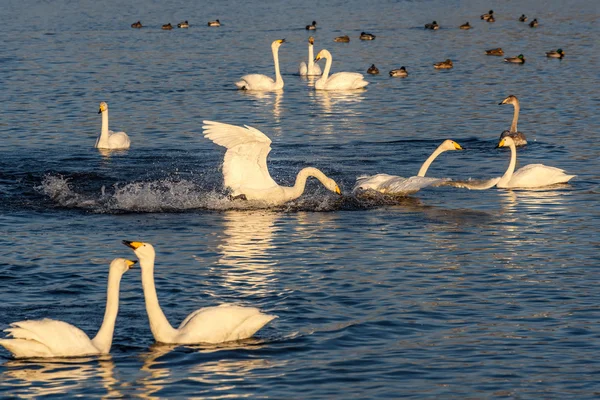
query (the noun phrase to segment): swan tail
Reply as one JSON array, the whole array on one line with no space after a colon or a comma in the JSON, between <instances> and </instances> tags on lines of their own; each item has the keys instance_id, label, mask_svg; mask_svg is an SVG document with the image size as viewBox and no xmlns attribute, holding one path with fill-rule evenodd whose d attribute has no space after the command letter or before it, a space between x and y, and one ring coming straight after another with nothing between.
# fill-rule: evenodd
<instances>
[{"instance_id":1,"label":"swan tail","mask_svg":"<svg viewBox=\"0 0 600 400\"><path fill-rule=\"evenodd\" d=\"M301 62L299 66L299 74L302 76L306 76L308 73L308 68L306 63L305 62Z\"/></svg>"},{"instance_id":2,"label":"swan tail","mask_svg":"<svg viewBox=\"0 0 600 400\"><path fill-rule=\"evenodd\" d=\"M0 339L0 346L2 346L16 358L46 357L52 357L53 355L48 347L34 340L20 339Z\"/></svg>"},{"instance_id":3,"label":"swan tail","mask_svg":"<svg viewBox=\"0 0 600 400\"><path fill-rule=\"evenodd\" d=\"M246 319L236 328L230 333L228 340L239 340L249 338L251 337L258 331L274 319L278 317L274 315L264 314L257 310L259 312L253 315Z\"/></svg>"}]
</instances>

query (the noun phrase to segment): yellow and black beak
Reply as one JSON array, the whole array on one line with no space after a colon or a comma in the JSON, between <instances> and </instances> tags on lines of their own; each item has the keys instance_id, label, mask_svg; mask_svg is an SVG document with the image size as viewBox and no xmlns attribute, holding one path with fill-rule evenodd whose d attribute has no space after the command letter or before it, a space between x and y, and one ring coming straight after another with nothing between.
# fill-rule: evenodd
<instances>
[{"instance_id":1,"label":"yellow and black beak","mask_svg":"<svg viewBox=\"0 0 600 400\"><path fill-rule=\"evenodd\" d=\"M281 39L277 41L279 42L277 43L282 44L286 42L286 40L285 39Z\"/></svg>"},{"instance_id":2,"label":"yellow and black beak","mask_svg":"<svg viewBox=\"0 0 600 400\"><path fill-rule=\"evenodd\" d=\"M98 114L101 114L102 113L102 109L100 108L98 112Z\"/></svg>"},{"instance_id":3,"label":"yellow and black beak","mask_svg":"<svg viewBox=\"0 0 600 400\"><path fill-rule=\"evenodd\" d=\"M138 261L136 260L126 260L126 263L130 270Z\"/></svg>"},{"instance_id":4,"label":"yellow and black beak","mask_svg":"<svg viewBox=\"0 0 600 400\"><path fill-rule=\"evenodd\" d=\"M461 145L456 142L454 142L455 151L456 150L464 150L464 149Z\"/></svg>"},{"instance_id":5,"label":"yellow and black beak","mask_svg":"<svg viewBox=\"0 0 600 400\"><path fill-rule=\"evenodd\" d=\"M339 186L336 185L335 189L335 193L339 195L342 195L342 193L339 187Z\"/></svg>"},{"instance_id":6,"label":"yellow and black beak","mask_svg":"<svg viewBox=\"0 0 600 400\"><path fill-rule=\"evenodd\" d=\"M498 144L495 148L500 148L504 146L505 141L504 137Z\"/></svg>"},{"instance_id":7,"label":"yellow and black beak","mask_svg":"<svg viewBox=\"0 0 600 400\"><path fill-rule=\"evenodd\" d=\"M314 60L314 62L316 62L320 60L321 59L321 55L322 54L318 53Z\"/></svg>"},{"instance_id":8,"label":"yellow and black beak","mask_svg":"<svg viewBox=\"0 0 600 400\"><path fill-rule=\"evenodd\" d=\"M143 244L143 242L128 241L124 240L123 239L122 243L127 246L134 250L135 250L142 246Z\"/></svg>"}]
</instances>

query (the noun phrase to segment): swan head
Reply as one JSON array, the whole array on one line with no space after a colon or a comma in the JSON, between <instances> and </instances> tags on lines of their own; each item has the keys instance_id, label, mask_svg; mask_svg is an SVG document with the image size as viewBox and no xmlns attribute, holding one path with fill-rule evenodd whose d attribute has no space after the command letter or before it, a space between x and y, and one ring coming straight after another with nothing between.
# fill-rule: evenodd
<instances>
[{"instance_id":1,"label":"swan head","mask_svg":"<svg viewBox=\"0 0 600 400\"><path fill-rule=\"evenodd\" d=\"M311 45L314 45L314 37L310 36L308 39L308 43Z\"/></svg>"},{"instance_id":2,"label":"swan head","mask_svg":"<svg viewBox=\"0 0 600 400\"><path fill-rule=\"evenodd\" d=\"M134 250L134 252L139 259L141 260L155 257L155 250L151 244L142 242L130 241L123 240L122 243L127 246Z\"/></svg>"},{"instance_id":3,"label":"swan head","mask_svg":"<svg viewBox=\"0 0 600 400\"><path fill-rule=\"evenodd\" d=\"M444 150L464 150L464 149L461 145L454 141L449 139L446 139L440 146L440 148Z\"/></svg>"},{"instance_id":4,"label":"swan head","mask_svg":"<svg viewBox=\"0 0 600 400\"><path fill-rule=\"evenodd\" d=\"M507 96L502 102L499 103L499 105L506 104L518 104L518 100L516 96L512 95Z\"/></svg>"},{"instance_id":5,"label":"swan head","mask_svg":"<svg viewBox=\"0 0 600 400\"><path fill-rule=\"evenodd\" d=\"M502 137L496 148L506 147L510 147L510 146L515 144L513 138L509 136L504 136L506 137Z\"/></svg>"},{"instance_id":6,"label":"swan head","mask_svg":"<svg viewBox=\"0 0 600 400\"><path fill-rule=\"evenodd\" d=\"M322 58L331 58L331 54L327 51L328 50L322 49L316 56L314 60L315 62L321 59Z\"/></svg>"},{"instance_id":7,"label":"swan head","mask_svg":"<svg viewBox=\"0 0 600 400\"><path fill-rule=\"evenodd\" d=\"M339 195L342 195L342 193L339 187L336 182L332 179L331 178L327 178L328 180L324 182L324 186L329 190Z\"/></svg>"},{"instance_id":8,"label":"swan head","mask_svg":"<svg viewBox=\"0 0 600 400\"><path fill-rule=\"evenodd\" d=\"M272 42L272 49L278 49L281 45L282 44L286 42L285 39L279 39Z\"/></svg>"},{"instance_id":9,"label":"swan head","mask_svg":"<svg viewBox=\"0 0 600 400\"><path fill-rule=\"evenodd\" d=\"M123 274L133 267L133 265L137 263L137 261L130 260L121 258L116 258L111 262L110 266L110 270L113 270L117 272L122 275Z\"/></svg>"},{"instance_id":10,"label":"swan head","mask_svg":"<svg viewBox=\"0 0 600 400\"><path fill-rule=\"evenodd\" d=\"M108 110L108 106L106 102L101 102L99 108L98 114L100 114Z\"/></svg>"}]
</instances>

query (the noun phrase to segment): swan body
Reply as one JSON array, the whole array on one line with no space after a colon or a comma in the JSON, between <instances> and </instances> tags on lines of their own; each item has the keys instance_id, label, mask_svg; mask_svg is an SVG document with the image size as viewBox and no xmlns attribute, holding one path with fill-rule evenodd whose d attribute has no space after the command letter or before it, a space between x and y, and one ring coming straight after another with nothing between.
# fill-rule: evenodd
<instances>
[{"instance_id":1,"label":"swan body","mask_svg":"<svg viewBox=\"0 0 600 400\"><path fill-rule=\"evenodd\" d=\"M526 60L525 59L523 55L524 54L520 54L516 57L509 57L504 59L505 62L511 63L524 64Z\"/></svg>"},{"instance_id":2,"label":"swan body","mask_svg":"<svg viewBox=\"0 0 600 400\"><path fill-rule=\"evenodd\" d=\"M106 102L101 102L98 113L102 115L102 124L100 136L97 139L95 147L101 149L128 149L130 146L130 140L128 136L125 132L113 132L108 129L108 107Z\"/></svg>"},{"instance_id":3,"label":"swan body","mask_svg":"<svg viewBox=\"0 0 600 400\"><path fill-rule=\"evenodd\" d=\"M408 72L407 72L405 67L403 65L401 68L392 70L388 74L392 77L406 77L408 76Z\"/></svg>"},{"instance_id":4,"label":"swan body","mask_svg":"<svg viewBox=\"0 0 600 400\"><path fill-rule=\"evenodd\" d=\"M434 68L437 69L449 69L453 68L453 62L449 59L444 60L446 61L436 63L434 64Z\"/></svg>"},{"instance_id":5,"label":"swan body","mask_svg":"<svg viewBox=\"0 0 600 400\"><path fill-rule=\"evenodd\" d=\"M315 82L315 89L320 90L350 90L363 88L369 84L369 82L365 81L363 75L359 73L347 72L339 72L329 76L332 63L332 57L330 52L324 49L316 55L315 62L325 57L326 61L326 65L321 78Z\"/></svg>"},{"instance_id":6,"label":"swan body","mask_svg":"<svg viewBox=\"0 0 600 400\"><path fill-rule=\"evenodd\" d=\"M432 178L425 177L426 172L433 161L442 153L449 150L464 150L459 144L451 140L445 140L427 159L421 167L417 175L409 178L385 174L379 174L371 176L358 176L353 192L361 190L372 190L386 194L408 194L416 192L425 187L435 184L442 183L446 179Z\"/></svg>"},{"instance_id":7,"label":"swan body","mask_svg":"<svg viewBox=\"0 0 600 400\"><path fill-rule=\"evenodd\" d=\"M208 22L208 26L211 27L220 27L221 25L220 21L217 19L218 20L210 21Z\"/></svg>"},{"instance_id":8,"label":"swan body","mask_svg":"<svg viewBox=\"0 0 600 400\"><path fill-rule=\"evenodd\" d=\"M267 166L267 156L271 149L271 140L259 130L249 126L242 127L211 121L204 121L204 136L219 145L227 148L223 164L224 186L230 189L234 197L243 195L248 200L256 200L264 202L270 205L278 205L297 198L303 194L307 178L311 176L316 178L330 191L341 194L339 187L333 179L329 178L319 170L311 167L303 169L298 173L294 187L286 187L278 185L270 176Z\"/></svg>"},{"instance_id":9,"label":"swan body","mask_svg":"<svg viewBox=\"0 0 600 400\"><path fill-rule=\"evenodd\" d=\"M577 175L567 175L564 170L558 168L542 165L544 164L534 164L526 165L515 172L516 160L516 147L512 137L503 137L500 141L497 147L510 147L511 153L511 159L508 167L505 173L495 185L499 188L537 188L561 183L565 183Z\"/></svg>"},{"instance_id":10,"label":"swan body","mask_svg":"<svg viewBox=\"0 0 600 400\"><path fill-rule=\"evenodd\" d=\"M519 114L520 109L520 105L518 100L515 95L510 95L498 104L500 105L505 104L512 104L514 107L514 111L513 120L509 131L506 130L501 133L500 140L506 136L510 136L514 141L516 146L522 146L528 144L524 134L522 132L518 132L517 125Z\"/></svg>"},{"instance_id":11,"label":"swan body","mask_svg":"<svg viewBox=\"0 0 600 400\"><path fill-rule=\"evenodd\" d=\"M123 241L125 245L133 249L139 260L142 273L142 283L147 313L152 334L157 342L168 344L174 344L221 343L249 338L277 316L264 314L258 308L223 304L219 306L202 308L195 311L188 315L177 328L173 328L168 321L159 304L155 287L154 274L155 250L150 243Z\"/></svg>"},{"instance_id":12,"label":"swan body","mask_svg":"<svg viewBox=\"0 0 600 400\"><path fill-rule=\"evenodd\" d=\"M179 28L189 28L189 24L187 20L184 21L177 24L178 29Z\"/></svg>"},{"instance_id":13,"label":"swan body","mask_svg":"<svg viewBox=\"0 0 600 400\"><path fill-rule=\"evenodd\" d=\"M274 40L271 45L274 62L276 79L274 80L266 75L258 74L249 74L244 76L237 82L234 84L240 89L245 90L268 91L273 91L282 89L285 86L280 72L278 52L281 45L286 39Z\"/></svg>"},{"instance_id":14,"label":"swan body","mask_svg":"<svg viewBox=\"0 0 600 400\"><path fill-rule=\"evenodd\" d=\"M10 328L4 330L10 338L0 339L0 345L4 347L17 358L27 358L72 357L99 354L106 354L110 352L116 318L118 313L119 291L120 281L123 274L136 262L118 258L112 261L110 265L108 280L106 309L103 322L96 336L92 340L80 329L66 322L50 319L18 321L10 324Z\"/></svg>"},{"instance_id":15,"label":"swan body","mask_svg":"<svg viewBox=\"0 0 600 400\"><path fill-rule=\"evenodd\" d=\"M557 58L561 59L563 58L565 54L563 50L559 48L555 51L553 50L549 52L546 52L546 56L549 58Z\"/></svg>"},{"instance_id":16,"label":"swan body","mask_svg":"<svg viewBox=\"0 0 600 400\"><path fill-rule=\"evenodd\" d=\"M425 24L425 29L433 30L437 30L439 29L439 25L436 20L431 23Z\"/></svg>"},{"instance_id":17,"label":"swan body","mask_svg":"<svg viewBox=\"0 0 600 400\"><path fill-rule=\"evenodd\" d=\"M466 22L465 24L460 25L460 29L464 30L468 30L472 28L471 27L469 23L470 22Z\"/></svg>"},{"instance_id":18,"label":"swan body","mask_svg":"<svg viewBox=\"0 0 600 400\"><path fill-rule=\"evenodd\" d=\"M142 23L140 22L142 21L138 21L131 24L131 26L132 28L139 29L143 27Z\"/></svg>"},{"instance_id":19,"label":"swan body","mask_svg":"<svg viewBox=\"0 0 600 400\"><path fill-rule=\"evenodd\" d=\"M499 56L503 56L504 54L504 52L502 48L493 48L495 49L486 50L485 53L486 55Z\"/></svg>"},{"instance_id":20,"label":"swan body","mask_svg":"<svg viewBox=\"0 0 600 400\"><path fill-rule=\"evenodd\" d=\"M314 37L308 37L308 63L304 62L301 62L299 68L299 74L302 76L316 76L321 75L322 72L320 66L314 62Z\"/></svg>"},{"instance_id":21,"label":"swan body","mask_svg":"<svg viewBox=\"0 0 600 400\"><path fill-rule=\"evenodd\" d=\"M350 37L347 35L343 35L345 36L339 36L334 38L334 42L341 42L346 43L350 42Z\"/></svg>"}]
</instances>

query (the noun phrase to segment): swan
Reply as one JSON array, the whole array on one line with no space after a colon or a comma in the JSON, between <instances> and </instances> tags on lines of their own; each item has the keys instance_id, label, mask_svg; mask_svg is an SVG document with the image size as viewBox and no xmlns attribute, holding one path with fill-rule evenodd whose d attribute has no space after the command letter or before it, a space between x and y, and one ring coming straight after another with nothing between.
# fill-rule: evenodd
<instances>
[{"instance_id":1,"label":"swan","mask_svg":"<svg viewBox=\"0 0 600 400\"><path fill-rule=\"evenodd\" d=\"M267 156L271 149L271 140L259 130L249 126L242 127L211 121L203 121L204 136L219 145L227 148L223 165L224 185L230 189L234 198L263 201L271 205L278 205L296 199L303 194L307 178L311 176L316 178L329 190L341 196L341 192L335 181L324 174L318 169L310 167L302 169L297 175L295 185L291 187L280 186L271 178L267 166Z\"/></svg>"},{"instance_id":2,"label":"swan","mask_svg":"<svg viewBox=\"0 0 600 400\"><path fill-rule=\"evenodd\" d=\"M506 136L498 143L497 148L504 147L510 147L511 153L511 157L509 165L505 173L495 185L499 188L535 188L547 186L560 183L565 183L577 175L567 175L564 170L558 168L542 165L544 164L532 164L524 166L515 172L516 160L516 148L514 140L510 136Z\"/></svg>"},{"instance_id":3,"label":"swan","mask_svg":"<svg viewBox=\"0 0 600 400\"><path fill-rule=\"evenodd\" d=\"M506 130L501 133L500 139L506 136L512 137L514 141L516 146L522 146L528 143L525 136L522 132L518 132L517 128L517 124L519 115L520 105L517 97L513 95L509 95L509 96L499 103L499 105L506 104L512 104L514 107L514 111L513 120L509 131Z\"/></svg>"},{"instance_id":4,"label":"swan","mask_svg":"<svg viewBox=\"0 0 600 400\"><path fill-rule=\"evenodd\" d=\"M256 308L224 304L219 306L202 308L193 312L186 317L177 329L173 328L168 321L159 304L154 281L154 271L155 251L152 245L148 243L127 241L123 240L123 244L133 249L140 262L142 277L142 283L148 317L152 333L157 343L176 344L219 343L249 338L277 316L265 314Z\"/></svg>"},{"instance_id":5,"label":"swan","mask_svg":"<svg viewBox=\"0 0 600 400\"><path fill-rule=\"evenodd\" d=\"M332 57L329 51L324 49L319 52L315 58L315 62L323 58L327 59L325 68L321 78L315 82L315 89L322 90L347 90L363 88L369 84L369 82L365 81L363 75L359 73L349 72L340 72L333 74L329 77L332 61Z\"/></svg>"},{"instance_id":6,"label":"swan","mask_svg":"<svg viewBox=\"0 0 600 400\"><path fill-rule=\"evenodd\" d=\"M96 336L92 340L80 329L66 322L51 319L27 320L12 323L9 328L4 330L10 338L0 339L0 345L4 347L17 358L23 358L74 357L97 354L105 354L109 353L112 343L115 321L118 313L119 299L119 288L122 275L137 262L119 258L112 260L109 269L106 308L102 324Z\"/></svg>"},{"instance_id":7,"label":"swan","mask_svg":"<svg viewBox=\"0 0 600 400\"><path fill-rule=\"evenodd\" d=\"M276 79L274 80L266 75L258 74L249 74L242 77L240 81L236 82L235 84L239 89L248 90L269 91L280 90L285 86L280 72L278 52L280 45L285 42L285 39L281 39L273 41L271 46L274 62Z\"/></svg>"},{"instance_id":8,"label":"swan","mask_svg":"<svg viewBox=\"0 0 600 400\"><path fill-rule=\"evenodd\" d=\"M322 72L320 66L314 62L314 37L308 37L308 64L304 62L304 61L300 63L299 68L299 74L302 76L316 76L321 75Z\"/></svg>"},{"instance_id":9,"label":"swan","mask_svg":"<svg viewBox=\"0 0 600 400\"><path fill-rule=\"evenodd\" d=\"M106 102L101 102L99 109L98 114L102 114L102 123L101 132L96 142L95 147L101 149L128 149L130 146L130 140L128 136L125 132L113 132L108 129L108 106Z\"/></svg>"},{"instance_id":10,"label":"swan","mask_svg":"<svg viewBox=\"0 0 600 400\"><path fill-rule=\"evenodd\" d=\"M425 175L432 162L442 153L449 150L464 150L458 143L448 139L441 144L436 149L426 160L421 167L417 175L409 178L385 174L379 174L371 176L358 176L353 192L361 190L374 190L386 194L408 194L416 192L423 188L434 184L443 182L445 179L431 178L426 178Z\"/></svg>"}]
</instances>

